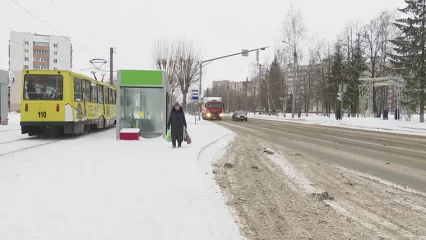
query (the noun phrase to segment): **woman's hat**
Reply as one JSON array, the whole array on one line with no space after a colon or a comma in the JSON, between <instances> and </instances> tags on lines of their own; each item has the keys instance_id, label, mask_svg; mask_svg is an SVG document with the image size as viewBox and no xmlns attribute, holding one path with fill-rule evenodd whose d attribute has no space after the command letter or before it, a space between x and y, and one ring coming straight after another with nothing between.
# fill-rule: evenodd
<instances>
[{"instance_id":1,"label":"woman's hat","mask_svg":"<svg viewBox=\"0 0 426 240\"><path fill-rule=\"evenodd\" d=\"M175 102L173 106L176 107L176 106L180 106L179 102Z\"/></svg>"}]
</instances>

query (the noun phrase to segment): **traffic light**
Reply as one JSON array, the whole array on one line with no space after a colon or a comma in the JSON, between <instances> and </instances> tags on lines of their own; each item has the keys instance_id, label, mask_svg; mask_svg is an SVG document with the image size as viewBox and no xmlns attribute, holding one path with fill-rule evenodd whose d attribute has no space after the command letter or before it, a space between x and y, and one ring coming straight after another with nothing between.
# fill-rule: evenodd
<instances>
[{"instance_id":1,"label":"traffic light","mask_svg":"<svg viewBox=\"0 0 426 240\"><path fill-rule=\"evenodd\" d=\"M336 98L340 101L342 101L343 94L341 93L337 93L338 97Z\"/></svg>"}]
</instances>

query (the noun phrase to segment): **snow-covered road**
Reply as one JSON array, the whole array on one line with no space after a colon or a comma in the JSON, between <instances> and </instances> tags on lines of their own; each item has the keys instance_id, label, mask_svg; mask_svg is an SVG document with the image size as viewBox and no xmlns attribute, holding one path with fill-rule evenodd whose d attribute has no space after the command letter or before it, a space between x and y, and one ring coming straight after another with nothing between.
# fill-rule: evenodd
<instances>
[{"instance_id":1,"label":"snow-covered road","mask_svg":"<svg viewBox=\"0 0 426 240\"><path fill-rule=\"evenodd\" d=\"M288 112L285 117L281 115L280 116L274 115L254 115L253 113L249 113L249 118L278 121L301 123L302 124L311 124L327 126L332 126L356 129L370 130L375 131L398 133L426 136L426 124L419 122L419 115L413 115L410 121L404 121L403 116L401 116L401 121L394 120L394 114L389 114L389 120L383 120L379 118L350 117L344 116L342 120L335 120L334 113L329 117L318 115L311 113L307 116L304 114L298 119L296 114L294 120Z\"/></svg>"}]
</instances>

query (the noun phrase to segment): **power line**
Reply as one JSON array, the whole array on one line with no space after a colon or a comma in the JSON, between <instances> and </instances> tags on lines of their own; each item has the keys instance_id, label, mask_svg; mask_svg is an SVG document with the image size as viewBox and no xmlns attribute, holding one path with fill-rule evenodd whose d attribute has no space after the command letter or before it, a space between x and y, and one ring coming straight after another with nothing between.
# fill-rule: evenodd
<instances>
[{"instance_id":1,"label":"power line","mask_svg":"<svg viewBox=\"0 0 426 240\"><path fill-rule=\"evenodd\" d=\"M19 2L16 0L9 0L13 3L24 10L31 15L36 18L44 24L68 40L74 45L80 48L85 51L91 55L95 57L98 57L86 48L80 45L73 41L71 41L69 37L67 37L59 31L54 28L49 24L34 13L26 8Z\"/></svg>"},{"instance_id":2,"label":"power line","mask_svg":"<svg viewBox=\"0 0 426 240\"><path fill-rule=\"evenodd\" d=\"M101 41L96 37L92 34L91 34L89 30L88 30L77 21L70 16L52 0L49 0L54 6L65 14L69 19L73 21L81 28L87 33L94 39L108 48L112 45L108 45L104 43L106 42Z\"/></svg>"}]
</instances>

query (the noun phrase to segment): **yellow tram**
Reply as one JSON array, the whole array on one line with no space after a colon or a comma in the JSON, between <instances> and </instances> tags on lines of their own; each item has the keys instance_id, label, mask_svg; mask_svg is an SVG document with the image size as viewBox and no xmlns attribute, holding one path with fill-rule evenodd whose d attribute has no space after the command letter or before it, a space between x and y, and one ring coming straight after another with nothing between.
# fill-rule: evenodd
<instances>
[{"instance_id":1,"label":"yellow tram","mask_svg":"<svg viewBox=\"0 0 426 240\"><path fill-rule=\"evenodd\" d=\"M112 86L83 75L69 71L51 70L23 70L23 78L21 104L21 120L20 122L22 134L35 135L59 135L63 134L72 135L78 135L84 133L88 133L90 130L106 128L114 126L116 121L116 88Z\"/></svg>"}]
</instances>

